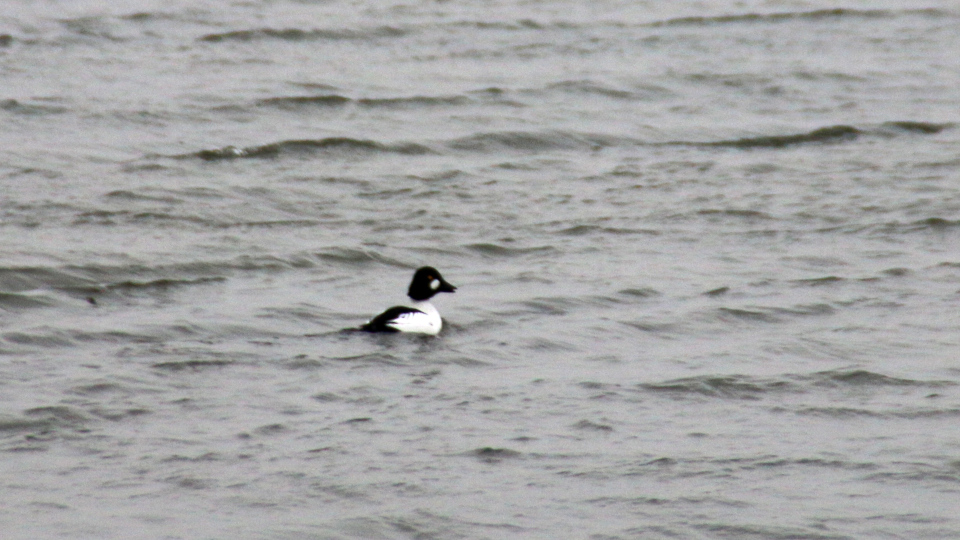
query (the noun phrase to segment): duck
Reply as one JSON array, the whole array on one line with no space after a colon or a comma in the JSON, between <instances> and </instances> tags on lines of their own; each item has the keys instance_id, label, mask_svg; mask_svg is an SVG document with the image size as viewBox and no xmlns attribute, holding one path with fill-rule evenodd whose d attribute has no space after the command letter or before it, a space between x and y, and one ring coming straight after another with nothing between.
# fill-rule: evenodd
<instances>
[{"instance_id":1,"label":"duck","mask_svg":"<svg viewBox=\"0 0 960 540\"><path fill-rule=\"evenodd\" d=\"M445 280L438 270L430 266L425 266L416 270L411 281L407 294L412 301L409 305L402 305L391 307L362 325L359 330L367 332L380 333L393 333L397 332L423 334L436 336L442 328L442 320L438 310L428 301L438 293L454 293L457 288Z\"/></svg>"}]
</instances>

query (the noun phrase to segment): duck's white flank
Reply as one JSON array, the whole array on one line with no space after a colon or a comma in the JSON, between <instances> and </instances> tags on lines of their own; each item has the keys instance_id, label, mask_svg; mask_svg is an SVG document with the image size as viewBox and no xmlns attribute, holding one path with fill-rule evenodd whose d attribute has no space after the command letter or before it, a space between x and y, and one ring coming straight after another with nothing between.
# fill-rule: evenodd
<instances>
[{"instance_id":1,"label":"duck's white flank","mask_svg":"<svg viewBox=\"0 0 960 540\"><path fill-rule=\"evenodd\" d=\"M408 304L409 306L422 312L422 313L413 312L401 314L396 318L385 324L401 332L418 333L433 335L437 335L440 331L442 327L442 319L437 309L429 301L415 301Z\"/></svg>"}]
</instances>

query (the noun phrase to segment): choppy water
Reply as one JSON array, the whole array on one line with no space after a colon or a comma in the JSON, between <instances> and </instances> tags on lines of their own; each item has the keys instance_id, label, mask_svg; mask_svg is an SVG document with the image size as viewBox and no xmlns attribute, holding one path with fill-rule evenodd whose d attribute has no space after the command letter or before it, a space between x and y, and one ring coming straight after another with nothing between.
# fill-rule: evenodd
<instances>
[{"instance_id":1,"label":"choppy water","mask_svg":"<svg viewBox=\"0 0 960 540\"><path fill-rule=\"evenodd\" d=\"M134 1L107 5L92 1L15 3L0 8L0 254L0 530L4 539L653 538L755 539L960 538L960 54L960 11L953 2L706 1L702 2L322 2ZM447 324L439 339L341 334L401 298L415 266L436 265L459 290L436 300Z\"/></svg>"}]
</instances>

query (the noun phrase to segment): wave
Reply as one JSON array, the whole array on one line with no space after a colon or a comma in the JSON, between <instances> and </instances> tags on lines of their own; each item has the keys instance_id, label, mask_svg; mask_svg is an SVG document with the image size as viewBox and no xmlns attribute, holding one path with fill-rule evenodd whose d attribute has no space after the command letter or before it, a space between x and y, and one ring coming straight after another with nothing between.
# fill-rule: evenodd
<instances>
[{"instance_id":1,"label":"wave","mask_svg":"<svg viewBox=\"0 0 960 540\"><path fill-rule=\"evenodd\" d=\"M465 245L466 249L487 257L496 258L510 258L531 255L540 255L548 253L554 253L558 250L552 246L539 246L523 248L521 247L514 248L492 243L476 243Z\"/></svg>"},{"instance_id":2,"label":"wave","mask_svg":"<svg viewBox=\"0 0 960 540\"><path fill-rule=\"evenodd\" d=\"M113 226L121 224L147 225L153 227L194 225L202 228L225 229L239 228L250 229L295 228L316 226L322 222L314 219L281 219L252 221L210 218L194 215L169 212L141 212L125 210L114 211L110 210L93 210L78 213L71 224L78 226Z\"/></svg>"},{"instance_id":3,"label":"wave","mask_svg":"<svg viewBox=\"0 0 960 540\"><path fill-rule=\"evenodd\" d=\"M565 149L569 150L580 149L593 151L608 147L643 144L635 140L616 136L559 131L539 132L507 131L476 134L460 138L446 143L447 147L455 150L479 152L498 152L505 149L527 151L544 151Z\"/></svg>"},{"instance_id":4,"label":"wave","mask_svg":"<svg viewBox=\"0 0 960 540\"><path fill-rule=\"evenodd\" d=\"M306 107L338 107L346 105L354 101L344 96L333 94L328 95L308 96L294 96L267 98L256 102L260 106L267 106L290 109Z\"/></svg>"},{"instance_id":5,"label":"wave","mask_svg":"<svg viewBox=\"0 0 960 540\"><path fill-rule=\"evenodd\" d=\"M814 287L831 285L847 281L847 279L833 275L816 278L809 278L792 280L789 282L797 285Z\"/></svg>"},{"instance_id":6,"label":"wave","mask_svg":"<svg viewBox=\"0 0 960 540\"><path fill-rule=\"evenodd\" d=\"M203 277L192 279L180 279L162 278L153 280L141 281L128 280L109 284L92 292L121 291L128 291L158 289L163 290L194 285L222 282L226 281L226 278L221 276L215 276L213 277Z\"/></svg>"},{"instance_id":7,"label":"wave","mask_svg":"<svg viewBox=\"0 0 960 540\"><path fill-rule=\"evenodd\" d=\"M865 229L869 231L871 230L883 234L905 234L919 232L939 232L943 233L955 231L960 227L960 219L948 219L940 217L930 217L914 221L906 222L897 221L857 228L852 232L859 232Z\"/></svg>"},{"instance_id":8,"label":"wave","mask_svg":"<svg viewBox=\"0 0 960 540\"><path fill-rule=\"evenodd\" d=\"M385 143L372 140L347 137L288 140L263 145L244 147L229 146L170 156L177 159L196 158L211 161L252 158L256 159L336 153L377 155L382 154L423 155L437 154L442 149L459 152L500 153L505 150L537 153L557 150L594 151L610 147L683 146L706 148L781 149L804 144L832 144L851 141L870 135L888 137L901 134L924 135L935 134L955 126L949 123L939 124L914 121L886 122L874 128L860 128L843 125L825 127L796 134L762 136L713 141L644 141L625 136L567 131L532 132L528 131L508 131L481 133L428 144L411 142ZM320 96L315 98L270 98L266 101L282 107L293 106L302 99L305 104L316 98L322 104L328 99L333 103L340 103L339 97ZM723 210L705 210L707 214L716 212L747 217L762 218L762 214L749 211ZM400 97L398 103L440 103L449 98L415 98L407 101Z\"/></svg>"},{"instance_id":9,"label":"wave","mask_svg":"<svg viewBox=\"0 0 960 540\"><path fill-rule=\"evenodd\" d=\"M92 16L80 16L80 17L60 19L58 23L73 36L85 39L94 39L120 43L131 40L131 35L120 35L125 30L121 27L124 20L112 17Z\"/></svg>"},{"instance_id":10,"label":"wave","mask_svg":"<svg viewBox=\"0 0 960 540\"><path fill-rule=\"evenodd\" d=\"M99 265L55 267L0 267L0 302L40 306L48 304L48 298L41 294L35 297L36 293L47 291L58 291L83 298L98 294L162 290L184 287L200 286L224 282L233 272L274 271L296 268L306 268L330 261L348 265L335 257L339 250L334 249L329 253L323 252L316 254L294 254L284 258L269 256L242 256L232 259L188 262L164 265L142 265L138 264L111 266ZM369 255L379 261L384 259Z\"/></svg>"},{"instance_id":11,"label":"wave","mask_svg":"<svg viewBox=\"0 0 960 540\"><path fill-rule=\"evenodd\" d=\"M184 202L183 198L175 195L176 190L160 190L153 188L147 188L139 191L135 191L122 189L109 192L104 195L107 199L113 199L138 202L140 201L166 203L167 204L179 204ZM152 194L149 192L157 192L157 194Z\"/></svg>"},{"instance_id":12,"label":"wave","mask_svg":"<svg viewBox=\"0 0 960 540\"><path fill-rule=\"evenodd\" d=\"M22 418L8 417L0 419L0 432L15 431L47 431L56 427L77 428L86 423L89 419L86 415L71 407L65 406L46 406L25 410Z\"/></svg>"},{"instance_id":13,"label":"wave","mask_svg":"<svg viewBox=\"0 0 960 540\"><path fill-rule=\"evenodd\" d=\"M704 209L697 212L700 215L712 216L716 215L759 220L769 220L774 218L772 216L764 212L752 210L736 209Z\"/></svg>"},{"instance_id":14,"label":"wave","mask_svg":"<svg viewBox=\"0 0 960 540\"><path fill-rule=\"evenodd\" d=\"M559 20L541 21L525 18L512 21L456 20L440 23L434 21L418 24L320 28L279 27L253 27L206 33L195 38L195 42L207 44L242 43L271 40L291 42L329 41L358 41L402 38L417 33L460 33L462 29L475 30L540 32L552 30L577 30L605 28L620 30L639 29L662 29L690 27L704 27L728 24L776 24L794 22L815 22L839 20L881 20L907 16L918 17L956 18L956 11L931 8L897 10L836 8L805 11L766 13L743 13L723 15L682 17L649 22L629 23L612 20L581 22ZM191 13L136 12L112 17L93 16L59 19L60 25L68 32L67 39L102 40L121 43L133 40L155 37L161 30L145 26L157 21L171 21L186 25L210 26L210 21ZM16 42L31 44L43 41L39 39L3 33L0 37L0 48L9 47ZM65 39L58 34L52 41L61 42Z\"/></svg>"},{"instance_id":15,"label":"wave","mask_svg":"<svg viewBox=\"0 0 960 540\"><path fill-rule=\"evenodd\" d=\"M631 476L658 475L667 466L675 476L698 477L714 474L721 470L724 477L739 477L746 473L764 470L781 476L790 475L801 477L811 474L828 474L849 473L863 481L874 482L902 481L914 484L918 482L945 482L953 487L960 478L960 471L957 462L946 459L920 460L855 460L815 455L809 457L789 456L774 454L761 454L714 458L686 458L641 456L621 465L621 474ZM716 524L710 524L699 528L718 533L720 538L807 539L846 539L851 537L844 535L833 535L804 530ZM670 499L656 499L656 504L666 504Z\"/></svg>"},{"instance_id":16,"label":"wave","mask_svg":"<svg viewBox=\"0 0 960 540\"><path fill-rule=\"evenodd\" d=\"M66 113L69 109L65 107L48 105L34 104L26 104L14 99L7 99L5 100L0 100L0 110L19 115L30 116L34 116L56 114Z\"/></svg>"},{"instance_id":17,"label":"wave","mask_svg":"<svg viewBox=\"0 0 960 540\"><path fill-rule=\"evenodd\" d=\"M76 268L18 267L0 268L0 289L6 293L16 293L49 288L59 290L66 290L88 286L96 282L96 275L100 273L97 269Z\"/></svg>"},{"instance_id":18,"label":"wave","mask_svg":"<svg viewBox=\"0 0 960 540\"><path fill-rule=\"evenodd\" d=\"M587 95L597 95L615 99L632 101L640 99L645 96L633 91L613 88L587 80L574 80L572 81L564 81L548 85L546 90L558 90L563 92ZM661 94L669 93L666 88L655 88ZM654 87L648 87L647 90L651 91Z\"/></svg>"},{"instance_id":19,"label":"wave","mask_svg":"<svg viewBox=\"0 0 960 540\"><path fill-rule=\"evenodd\" d=\"M416 107L439 106L457 106L469 104L473 101L466 96L454 95L452 96L417 96L394 98L362 98L357 100L357 104L363 107L376 108L401 108Z\"/></svg>"},{"instance_id":20,"label":"wave","mask_svg":"<svg viewBox=\"0 0 960 540\"><path fill-rule=\"evenodd\" d=\"M947 17L956 16L953 12L930 8L922 9L892 10L834 8L799 12L783 12L762 14L758 13L753 13L726 15L681 17L652 22L645 25L653 28L680 26L710 26L722 24L765 23L775 23L795 21L817 21L837 19L873 19L892 18L904 15L916 15L928 17Z\"/></svg>"},{"instance_id":21,"label":"wave","mask_svg":"<svg viewBox=\"0 0 960 540\"><path fill-rule=\"evenodd\" d=\"M910 420L934 418L951 418L960 417L960 409L954 408L941 409L933 408L915 408L891 410L876 410L852 407L802 407L792 411L797 415L844 419L870 418L887 419L903 419Z\"/></svg>"},{"instance_id":22,"label":"wave","mask_svg":"<svg viewBox=\"0 0 960 540\"><path fill-rule=\"evenodd\" d=\"M541 23L528 18L515 21L491 21L469 20L461 20L449 23L445 26L456 28L463 28L487 30L505 30L509 31L526 30L543 30L547 28L562 28L566 27L573 28L577 26L569 23L558 22L551 24Z\"/></svg>"},{"instance_id":23,"label":"wave","mask_svg":"<svg viewBox=\"0 0 960 540\"><path fill-rule=\"evenodd\" d=\"M662 295L662 293L652 288L627 288L617 291L617 293L626 296L636 298L648 298Z\"/></svg>"},{"instance_id":24,"label":"wave","mask_svg":"<svg viewBox=\"0 0 960 540\"><path fill-rule=\"evenodd\" d=\"M344 248L332 248L315 255L318 260L344 266L360 266L372 264L384 264L395 267L408 269L412 271L416 268L404 264L398 260L384 256L372 251L367 250Z\"/></svg>"},{"instance_id":25,"label":"wave","mask_svg":"<svg viewBox=\"0 0 960 540\"><path fill-rule=\"evenodd\" d=\"M597 423L587 420L582 420L570 426L574 429L586 431L607 432L611 432L615 430L611 425Z\"/></svg>"},{"instance_id":26,"label":"wave","mask_svg":"<svg viewBox=\"0 0 960 540\"><path fill-rule=\"evenodd\" d=\"M710 147L730 147L747 149L752 148L782 148L801 144L842 142L854 140L864 133L860 130L852 126L838 125L816 129L809 132L797 134L774 136L763 136L699 143L676 143L674 144Z\"/></svg>"},{"instance_id":27,"label":"wave","mask_svg":"<svg viewBox=\"0 0 960 540\"><path fill-rule=\"evenodd\" d=\"M627 228L609 227L594 225L577 225L557 231L557 234L565 236L581 236L597 234L624 235L642 235L657 236L661 234L660 231L649 229L637 229Z\"/></svg>"},{"instance_id":28,"label":"wave","mask_svg":"<svg viewBox=\"0 0 960 540\"><path fill-rule=\"evenodd\" d=\"M222 360L218 359L210 360L201 360L194 359L190 360L173 361L154 363L152 366L153 368L167 371L178 372L187 371L194 372L214 368L220 368L232 365L237 362L230 360Z\"/></svg>"},{"instance_id":29,"label":"wave","mask_svg":"<svg viewBox=\"0 0 960 540\"><path fill-rule=\"evenodd\" d=\"M56 328L49 326L41 326L22 331L10 331L2 334L3 342L24 347L53 349L74 347L82 343L133 344L162 343L176 336L181 336L185 334L197 335L202 332L208 334L217 329L193 327L178 324L165 326L154 326L135 332L114 330L106 331L90 331ZM227 329L228 333L236 329ZM248 331L247 335L253 333Z\"/></svg>"},{"instance_id":30,"label":"wave","mask_svg":"<svg viewBox=\"0 0 960 540\"><path fill-rule=\"evenodd\" d=\"M771 313L765 309L759 310L755 309L731 308L722 307L717 309L718 318L722 321L739 320L752 322L775 323L782 322L782 319Z\"/></svg>"},{"instance_id":31,"label":"wave","mask_svg":"<svg viewBox=\"0 0 960 540\"><path fill-rule=\"evenodd\" d=\"M667 393L679 395L693 395L739 399L758 399L763 394L772 392L795 391L795 386L791 381L774 379L764 380L741 375L729 376L704 376L685 378L668 381L661 383L647 383L638 385L642 390L658 393Z\"/></svg>"},{"instance_id":32,"label":"wave","mask_svg":"<svg viewBox=\"0 0 960 540\"><path fill-rule=\"evenodd\" d=\"M815 373L803 378L817 386L840 387L855 386L859 387L866 386L880 387L885 386L911 386L927 388L938 388L956 386L956 382L941 380L926 381L893 377L864 370L833 370Z\"/></svg>"},{"instance_id":33,"label":"wave","mask_svg":"<svg viewBox=\"0 0 960 540\"><path fill-rule=\"evenodd\" d=\"M936 134L956 126L952 123L935 123L915 121L892 121L883 123L877 126L860 128L846 125L837 125L818 128L808 132L792 134L749 137L727 140L697 142L681 141L661 143L665 145L682 146L751 149L778 149L809 144L833 144L857 140L865 136L891 137L903 134L925 135Z\"/></svg>"},{"instance_id":34,"label":"wave","mask_svg":"<svg viewBox=\"0 0 960 540\"><path fill-rule=\"evenodd\" d=\"M935 230L939 231L955 229L960 227L960 219L956 220L950 220L938 217L932 217L910 223L909 225L912 230Z\"/></svg>"},{"instance_id":35,"label":"wave","mask_svg":"<svg viewBox=\"0 0 960 540\"><path fill-rule=\"evenodd\" d=\"M376 365L403 366L407 363L405 359L398 355L391 354L386 352L373 352L369 353L347 356L326 356L322 358L325 360L339 362L346 362L352 365L364 365L369 364ZM367 334L374 340L381 336Z\"/></svg>"},{"instance_id":36,"label":"wave","mask_svg":"<svg viewBox=\"0 0 960 540\"><path fill-rule=\"evenodd\" d=\"M199 42L216 43L235 41L244 42L263 40L301 41L334 40L360 40L376 38L393 38L405 36L410 31L391 26L381 26L367 29L320 29L304 30L295 28L279 29L268 28L239 30L217 33L206 34L198 38Z\"/></svg>"},{"instance_id":37,"label":"wave","mask_svg":"<svg viewBox=\"0 0 960 540\"><path fill-rule=\"evenodd\" d=\"M491 464L500 462L507 459L516 459L524 457L521 452L505 448L483 447L461 454L468 457L474 457L485 463Z\"/></svg>"},{"instance_id":38,"label":"wave","mask_svg":"<svg viewBox=\"0 0 960 540\"><path fill-rule=\"evenodd\" d=\"M548 316L565 315L571 311L586 307L596 307L605 308L617 305L628 305L637 303L638 299L658 296L662 294L652 289L626 289L619 292L620 296L591 295L575 297L571 296L538 296L522 300L509 301L503 304L503 309L496 312L497 318L527 315L541 315ZM539 343L552 347L557 346L557 342L550 342L543 340ZM635 323L624 323L631 326ZM561 347L567 348L566 344Z\"/></svg>"},{"instance_id":39,"label":"wave","mask_svg":"<svg viewBox=\"0 0 960 540\"><path fill-rule=\"evenodd\" d=\"M937 134L956 125L953 123L936 123L912 121L891 121L881 124L882 129L912 133L927 134Z\"/></svg>"},{"instance_id":40,"label":"wave","mask_svg":"<svg viewBox=\"0 0 960 540\"><path fill-rule=\"evenodd\" d=\"M744 321L754 323L783 323L798 317L822 316L835 314L836 310L832 305L822 303L814 304L800 304L788 308L778 307L754 307L746 308L720 307L715 310L716 316L721 322L731 322Z\"/></svg>"},{"instance_id":41,"label":"wave","mask_svg":"<svg viewBox=\"0 0 960 540\"><path fill-rule=\"evenodd\" d=\"M336 94L328 94L313 96L289 96L268 98L258 101L256 105L290 109L298 109L306 107L340 107L351 104L362 108L379 109L398 109L445 106L461 106L471 104L475 100L463 95L439 96L425 96L421 95L400 97L372 98L364 98L354 99Z\"/></svg>"},{"instance_id":42,"label":"wave","mask_svg":"<svg viewBox=\"0 0 960 540\"><path fill-rule=\"evenodd\" d=\"M730 292L730 286L722 286L720 287L703 292L702 295L710 297L719 297L724 295Z\"/></svg>"},{"instance_id":43,"label":"wave","mask_svg":"<svg viewBox=\"0 0 960 540\"><path fill-rule=\"evenodd\" d=\"M760 539L769 540L850 540L851 536L844 534L834 534L801 527L758 525L731 525L718 523L702 524L694 526L695 529L705 532L709 537L720 538Z\"/></svg>"},{"instance_id":44,"label":"wave","mask_svg":"<svg viewBox=\"0 0 960 540\"><path fill-rule=\"evenodd\" d=\"M742 399L757 400L768 394L799 393L815 392L821 389L839 389L899 387L912 387L920 389L933 389L957 386L956 382L944 380L919 380L894 377L863 370L831 370L809 374L788 374L771 378L760 378L743 375L708 375L670 380L658 383L644 383L637 386L642 390L650 392L672 394L679 396L701 396L731 399Z\"/></svg>"},{"instance_id":45,"label":"wave","mask_svg":"<svg viewBox=\"0 0 960 540\"><path fill-rule=\"evenodd\" d=\"M25 433L25 435L14 438L5 446L4 451L22 452L27 451L43 451L47 449L46 443L63 435L74 435L79 431L85 431L90 423L100 419L116 422L149 414L150 410L138 407L128 408L108 408L93 404L81 408L63 405L43 406L24 410L21 415L0 415L0 434ZM85 395L84 390L88 391L87 395L94 394L99 391L106 392L125 390L118 385L108 384L101 385L96 384L74 389L79 395Z\"/></svg>"},{"instance_id":46,"label":"wave","mask_svg":"<svg viewBox=\"0 0 960 540\"><path fill-rule=\"evenodd\" d=\"M809 144L833 144L853 141L866 136L889 137L901 135L927 135L936 134L956 126L952 123L935 123L916 121L893 121L861 128L845 125L828 126L801 133L778 135L770 135L711 141L672 141L662 142L638 140L634 138L612 135L563 131L539 132L496 132L471 135L447 142L443 145L456 151L495 152L505 149L527 151L572 150L586 150L591 151L611 147L656 146L684 146L708 148L763 149L780 149ZM756 218L770 217L759 212L731 210L704 210L705 214L718 213Z\"/></svg>"},{"instance_id":47,"label":"wave","mask_svg":"<svg viewBox=\"0 0 960 540\"><path fill-rule=\"evenodd\" d=\"M357 139L346 137L331 137L322 139L289 140L265 145L242 148L231 146L218 149L204 150L184 155L174 156L179 158L192 157L210 161L229 159L252 158L275 158L282 155L305 155L335 151L354 153L381 153L415 155L420 155L433 153L430 149L422 145L410 143L404 143L392 145L369 140Z\"/></svg>"},{"instance_id":48,"label":"wave","mask_svg":"<svg viewBox=\"0 0 960 540\"><path fill-rule=\"evenodd\" d=\"M12 310L55 306L57 302L55 300L44 295L32 294L23 294L0 292L0 308Z\"/></svg>"},{"instance_id":49,"label":"wave","mask_svg":"<svg viewBox=\"0 0 960 540\"><path fill-rule=\"evenodd\" d=\"M74 219L73 225L115 225L120 222L158 224L166 223L189 224L208 226L216 222L209 219L194 215L178 214L167 212L139 212L124 210L118 211L98 210L80 212Z\"/></svg>"}]
</instances>

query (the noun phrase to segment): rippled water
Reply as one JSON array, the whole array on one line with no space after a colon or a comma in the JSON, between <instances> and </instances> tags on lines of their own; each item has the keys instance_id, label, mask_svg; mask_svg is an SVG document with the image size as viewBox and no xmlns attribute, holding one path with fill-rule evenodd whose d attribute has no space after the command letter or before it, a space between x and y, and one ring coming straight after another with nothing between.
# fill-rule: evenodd
<instances>
[{"instance_id":1,"label":"rippled water","mask_svg":"<svg viewBox=\"0 0 960 540\"><path fill-rule=\"evenodd\" d=\"M3 260L0 266L0 529L3 538L250 538L623 538L816 539L960 537L960 314L960 13L953 2L874 2L870 8L822 1L590 2L128 2L106 5L95 1L14 3L0 10L0 218ZM343 333L402 298L414 267L435 265L458 290L435 301L447 323L439 338Z\"/></svg>"}]
</instances>

